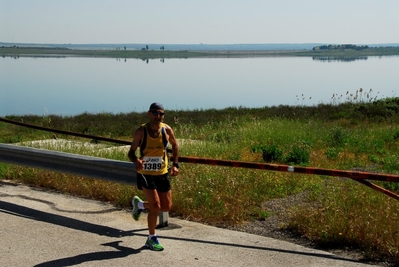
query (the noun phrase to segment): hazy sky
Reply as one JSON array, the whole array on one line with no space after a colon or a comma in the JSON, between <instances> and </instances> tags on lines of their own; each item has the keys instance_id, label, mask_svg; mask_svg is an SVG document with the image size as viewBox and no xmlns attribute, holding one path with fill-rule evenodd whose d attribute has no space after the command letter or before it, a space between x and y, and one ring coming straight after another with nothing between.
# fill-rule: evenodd
<instances>
[{"instance_id":1,"label":"hazy sky","mask_svg":"<svg viewBox=\"0 0 399 267\"><path fill-rule=\"evenodd\" d=\"M0 42L49 43L118 43L211 44L266 43L347 43L356 44L399 43L399 0L256 0L199 0L195 1L185 0L112 0L0 0Z\"/></svg>"}]
</instances>

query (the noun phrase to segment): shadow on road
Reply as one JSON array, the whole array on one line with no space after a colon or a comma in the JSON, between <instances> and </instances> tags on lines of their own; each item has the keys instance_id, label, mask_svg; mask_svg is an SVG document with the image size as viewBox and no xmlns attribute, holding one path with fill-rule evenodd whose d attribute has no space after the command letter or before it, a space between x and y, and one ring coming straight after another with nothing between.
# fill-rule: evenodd
<instances>
[{"instance_id":1,"label":"shadow on road","mask_svg":"<svg viewBox=\"0 0 399 267\"><path fill-rule=\"evenodd\" d=\"M118 238L128 236L147 236L147 229L138 229L126 231L106 226L91 223L59 215L41 211L4 201L0 201L0 212L12 215L52 224L77 230L114 238ZM140 253L144 248L135 249L128 247L120 246L120 241L109 242L101 245L108 246L117 250L115 251L108 251L94 252L56 260L40 264L35 266L68 266L89 261L95 261L116 258L126 257L130 255ZM207 240L195 239L180 237L172 237L159 235L164 239L188 242L208 244L214 245L218 247L223 246L228 246L246 249L270 251L289 254L295 254L313 257L317 257L350 262L357 262L359 261L339 257L334 255L328 255L315 252L305 252L249 245L225 243ZM202 235L198 234L199 238Z\"/></svg>"}]
</instances>

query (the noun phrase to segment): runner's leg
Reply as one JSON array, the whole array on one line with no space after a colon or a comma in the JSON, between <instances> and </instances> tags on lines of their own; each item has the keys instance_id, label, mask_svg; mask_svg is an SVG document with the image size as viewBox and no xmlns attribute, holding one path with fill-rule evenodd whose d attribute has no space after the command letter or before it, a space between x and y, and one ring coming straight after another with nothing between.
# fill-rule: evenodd
<instances>
[{"instance_id":1,"label":"runner's leg","mask_svg":"<svg viewBox=\"0 0 399 267\"><path fill-rule=\"evenodd\" d=\"M145 208L149 210L148 217L147 216L149 234L153 235L155 234L155 230L157 223L158 214L160 210L160 199L158 194L156 190L154 189L147 189L143 187L143 191L145 195L147 202L146 204L145 202Z\"/></svg>"},{"instance_id":2,"label":"runner's leg","mask_svg":"<svg viewBox=\"0 0 399 267\"><path fill-rule=\"evenodd\" d=\"M158 192L159 197L160 201L160 210L163 212L167 212L171 210L172 206L172 191L170 190L167 192Z\"/></svg>"}]
</instances>

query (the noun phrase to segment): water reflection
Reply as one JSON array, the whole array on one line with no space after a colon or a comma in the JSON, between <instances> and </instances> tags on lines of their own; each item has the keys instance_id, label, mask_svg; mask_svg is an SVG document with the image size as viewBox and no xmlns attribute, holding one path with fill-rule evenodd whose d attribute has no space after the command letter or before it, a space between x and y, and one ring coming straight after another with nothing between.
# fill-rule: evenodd
<instances>
[{"instance_id":1,"label":"water reflection","mask_svg":"<svg viewBox=\"0 0 399 267\"><path fill-rule=\"evenodd\" d=\"M331 62L338 61L345 62L349 62L359 60L367 60L368 58L368 56L357 56L353 57L339 56L315 56L311 58L316 61Z\"/></svg>"},{"instance_id":2,"label":"water reflection","mask_svg":"<svg viewBox=\"0 0 399 267\"><path fill-rule=\"evenodd\" d=\"M0 116L15 114L20 115L30 114L41 115L45 113L61 115L76 115L84 112L95 113L104 112L119 113L147 111L148 104L155 101L162 102L167 109L184 110L236 107L257 107L287 105L316 105L320 103L329 104L342 100L332 96L355 92L361 87L365 90L374 89L370 98L394 97L399 86L397 71L399 67L399 57L371 57L347 61L330 58L292 57L220 58L167 59L161 58L156 59L64 57L0 57ZM351 64L341 64L348 61Z\"/></svg>"}]
</instances>

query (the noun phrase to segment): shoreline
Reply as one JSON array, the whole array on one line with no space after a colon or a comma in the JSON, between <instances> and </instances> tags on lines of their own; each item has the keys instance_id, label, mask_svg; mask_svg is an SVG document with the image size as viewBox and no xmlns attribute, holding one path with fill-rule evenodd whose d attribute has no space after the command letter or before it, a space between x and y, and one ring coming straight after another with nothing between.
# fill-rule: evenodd
<instances>
[{"instance_id":1,"label":"shoreline","mask_svg":"<svg viewBox=\"0 0 399 267\"><path fill-rule=\"evenodd\" d=\"M130 50L78 49L73 49L58 47L59 48L37 47L3 47L0 47L0 54L3 58L7 56L14 57L70 57L74 56L87 57L133 58L147 59L160 58L224 58L228 57L235 58L262 57L308 57L323 58L327 57L334 58L355 58L371 56L392 56L399 55L399 47L391 47L371 48L360 50L351 49L341 50L255 50L182 50L178 51L164 50Z\"/></svg>"}]
</instances>

